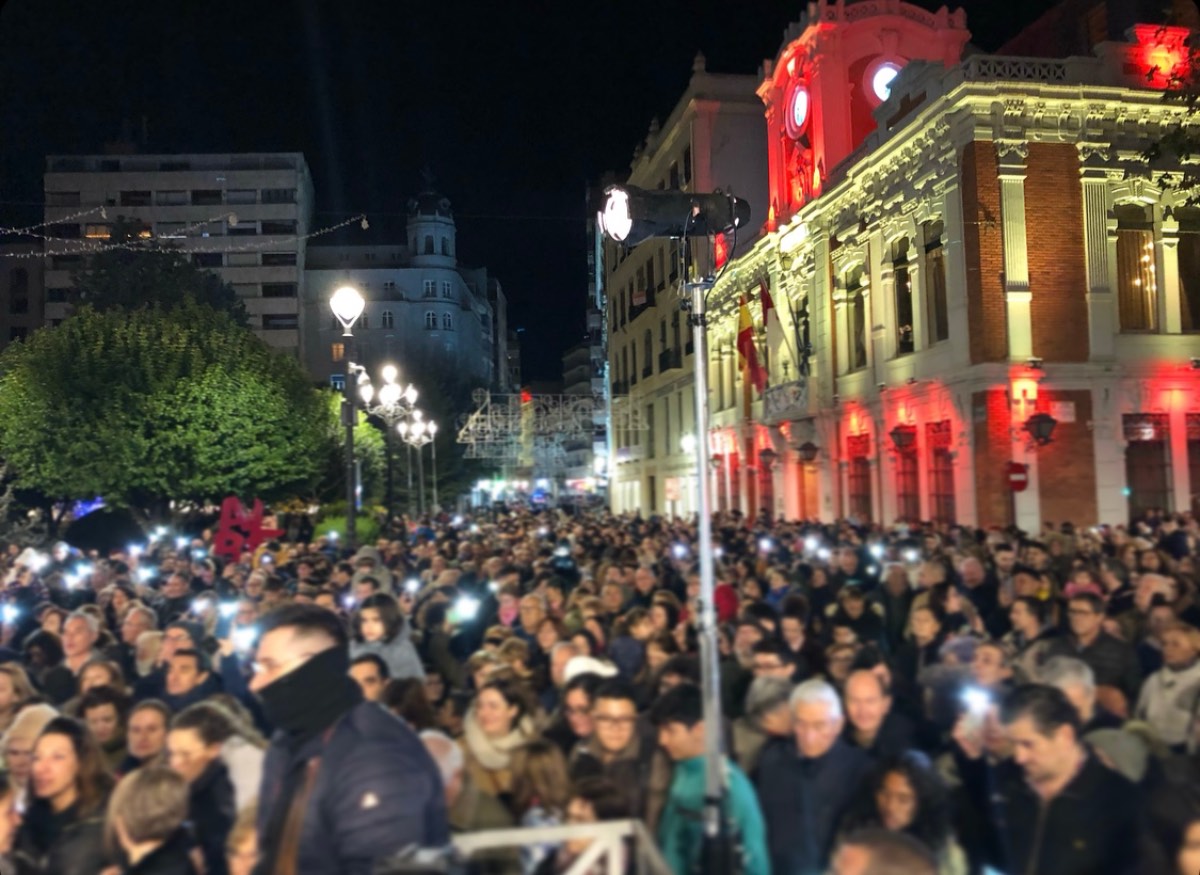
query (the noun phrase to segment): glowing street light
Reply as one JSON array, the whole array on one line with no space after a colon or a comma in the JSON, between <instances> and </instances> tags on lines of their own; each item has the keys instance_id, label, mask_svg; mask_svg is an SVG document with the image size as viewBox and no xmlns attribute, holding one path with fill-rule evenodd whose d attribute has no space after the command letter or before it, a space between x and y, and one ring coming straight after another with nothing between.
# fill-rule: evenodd
<instances>
[{"instance_id":1,"label":"glowing street light","mask_svg":"<svg viewBox=\"0 0 1200 875\"><path fill-rule=\"evenodd\" d=\"M352 379L353 365L351 350L353 335L352 327L361 316L365 307L365 301L361 293L352 286L346 285L337 289L330 298L331 310L343 329L343 337L347 339L344 353L348 367L343 386L342 414L345 431L346 457L346 525L347 548L353 551L356 539L355 524L357 496L353 433L356 416L356 396Z\"/></svg>"}]
</instances>

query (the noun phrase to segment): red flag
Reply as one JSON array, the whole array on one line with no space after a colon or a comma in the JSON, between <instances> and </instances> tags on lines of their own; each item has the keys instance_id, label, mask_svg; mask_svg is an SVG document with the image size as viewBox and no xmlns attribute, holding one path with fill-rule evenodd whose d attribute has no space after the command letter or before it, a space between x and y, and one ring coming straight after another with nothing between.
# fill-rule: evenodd
<instances>
[{"instance_id":1,"label":"red flag","mask_svg":"<svg viewBox=\"0 0 1200 875\"><path fill-rule=\"evenodd\" d=\"M763 326L769 326L770 317L775 308L766 280L764 279L760 281L760 298L763 317Z\"/></svg>"},{"instance_id":2,"label":"red flag","mask_svg":"<svg viewBox=\"0 0 1200 875\"><path fill-rule=\"evenodd\" d=\"M764 392L767 380L766 370L759 363L756 345L754 339L754 329L752 324L746 299L743 295L740 302L737 345L742 367L747 369L749 379L760 395Z\"/></svg>"}]
</instances>

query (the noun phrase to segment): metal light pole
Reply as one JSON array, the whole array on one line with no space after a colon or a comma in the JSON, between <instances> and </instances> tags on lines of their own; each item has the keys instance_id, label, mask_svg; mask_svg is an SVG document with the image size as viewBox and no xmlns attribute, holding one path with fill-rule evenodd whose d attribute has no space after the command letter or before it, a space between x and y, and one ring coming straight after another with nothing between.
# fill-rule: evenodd
<instances>
[{"instance_id":1,"label":"metal light pole","mask_svg":"<svg viewBox=\"0 0 1200 875\"><path fill-rule=\"evenodd\" d=\"M432 489L432 505L436 512L439 506L437 483L436 435L437 431L437 425L435 421L430 421L429 426L432 468L431 467Z\"/></svg>"},{"instance_id":2,"label":"metal light pole","mask_svg":"<svg viewBox=\"0 0 1200 875\"><path fill-rule=\"evenodd\" d=\"M389 528L394 516L394 485L392 448L393 444L392 433L400 421L410 413L418 395L417 389L411 384L403 387L398 381L399 372L395 365L389 363L382 367L380 373L383 384L377 393L364 368L359 368L358 375L359 392L363 406L369 416L378 416L385 423L385 444L387 468L387 492L386 505Z\"/></svg>"},{"instance_id":3,"label":"metal light pole","mask_svg":"<svg viewBox=\"0 0 1200 875\"><path fill-rule=\"evenodd\" d=\"M715 262L713 234L733 230L735 249L737 228L745 226L751 214L748 203L720 192L708 195L669 191L647 191L625 186L610 186L597 223L609 237L629 247L654 236L680 239L682 308L686 310L694 341L695 444L700 584L699 631L705 737L705 794L702 818L703 832L700 869L713 875L728 875L742 871L740 855L735 848L737 841L722 811L727 791L721 725L719 663L710 487L708 480L708 399L706 329L706 298L716 281L711 269ZM694 281L688 269L692 238L703 238L692 264L697 268Z\"/></svg>"},{"instance_id":4,"label":"metal light pole","mask_svg":"<svg viewBox=\"0 0 1200 875\"><path fill-rule=\"evenodd\" d=\"M423 515L426 510L422 447L433 442L438 427L434 421L425 419L422 411L414 408L411 412L411 420L398 423L397 430L403 440L416 452L419 505L419 514ZM434 500L436 504L436 475L435 473ZM434 464L436 469L436 456L434 456Z\"/></svg>"},{"instance_id":5,"label":"metal light pole","mask_svg":"<svg viewBox=\"0 0 1200 875\"><path fill-rule=\"evenodd\" d=\"M352 286L342 286L335 291L330 300L332 312L342 327L345 346L344 353L346 371L343 389L342 417L345 430L346 458L345 463L346 489L346 530L345 541L347 549L354 551L356 544L356 475L353 434L356 417L356 403L355 383L353 379L354 364L352 358L353 325L361 315L365 307L365 302L360 292Z\"/></svg>"}]
</instances>

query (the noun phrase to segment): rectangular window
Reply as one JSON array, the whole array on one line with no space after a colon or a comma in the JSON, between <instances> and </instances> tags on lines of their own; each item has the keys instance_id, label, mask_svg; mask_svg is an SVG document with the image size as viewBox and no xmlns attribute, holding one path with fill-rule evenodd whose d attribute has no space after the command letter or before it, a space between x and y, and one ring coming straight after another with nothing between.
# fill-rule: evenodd
<instances>
[{"instance_id":1,"label":"rectangular window","mask_svg":"<svg viewBox=\"0 0 1200 875\"><path fill-rule=\"evenodd\" d=\"M256 236L259 232L257 222L243 220L238 222L236 225L230 224L227 230L228 236ZM209 233L210 228L217 236L222 232L220 223L211 223L205 226L205 236Z\"/></svg>"},{"instance_id":2,"label":"rectangular window","mask_svg":"<svg viewBox=\"0 0 1200 875\"><path fill-rule=\"evenodd\" d=\"M48 231L48 236L58 239L79 239L81 236L81 226L77 223L60 223L49 226Z\"/></svg>"},{"instance_id":3,"label":"rectangular window","mask_svg":"<svg viewBox=\"0 0 1200 875\"><path fill-rule=\"evenodd\" d=\"M197 253L193 255L193 262L197 267L208 268L219 267L223 266L223 253Z\"/></svg>"},{"instance_id":4,"label":"rectangular window","mask_svg":"<svg viewBox=\"0 0 1200 875\"><path fill-rule=\"evenodd\" d=\"M1118 224L1116 238L1119 330L1131 332L1149 332L1157 329L1157 291L1153 226L1146 206L1139 204L1119 204L1114 209Z\"/></svg>"},{"instance_id":5,"label":"rectangular window","mask_svg":"<svg viewBox=\"0 0 1200 875\"><path fill-rule=\"evenodd\" d=\"M897 518L912 523L920 521L919 492L918 457L914 447L896 452Z\"/></svg>"},{"instance_id":6,"label":"rectangular window","mask_svg":"<svg viewBox=\"0 0 1200 875\"><path fill-rule=\"evenodd\" d=\"M924 224L925 257L924 268L926 298L925 303L926 341L931 345L949 339L947 296L947 282L943 240L944 224L940 221Z\"/></svg>"},{"instance_id":7,"label":"rectangular window","mask_svg":"<svg viewBox=\"0 0 1200 875\"><path fill-rule=\"evenodd\" d=\"M850 516L859 522L870 522L872 517L872 504L871 471L869 460L865 455L853 456L849 461L848 472L848 487L849 509Z\"/></svg>"},{"instance_id":8,"label":"rectangular window","mask_svg":"<svg viewBox=\"0 0 1200 875\"><path fill-rule=\"evenodd\" d=\"M432 280L423 280L423 294L425 298L436 297L436 281Z\"/></svg>"},{"instance_id":9,"label":"rectangular window","mask_svg":"<svg viewBox=\"0 0 1200 875\"><path fill-rule=\"evenodd\" d=\"M342 342L336 342L331 344L331 360L334 362L340 362L344 360L345 356L345 344Z\"/></svg>"},{"instance_id":10,"label":"rectangular window","mask_svg":"<svg viewBox=\"0 0 1200 875\"><path fill-rule=\"evenodd\" d=\"M185 236L186 223L180 222L160 222L156 224L157 232L157 236L161 239L179 239Z\"/></svg>"},{"instance_id":11,"label":"rectangular window","mask_svg":"<svg viewBox=\"0 0 1200 875\"><path fill-rule=\"evenodd\" d=\"M297 254L294 252L267 252L262 254L262 266L293 266L297 264Z\"/></svg>"},{"instance_id":12,"label":"rectangular window","mask_svg":"<svg viewBox=\"0 0 1200 875\"><path fill-rule=\"evenodd\" d=\"M265 298L293 298L297 297L297 283L262 283L262 296Z\"/></svg>"},{"instance_id":13,"label":"rectangular window","mask_svg":"<svg viewBox=\"0 0 1200 875\"><path fill-rule=\"evenodd\" d=\"M293 330L298 328L298 316L295 314L263 314L262 321L264 330Z\"/></svg>"},{"instance_id":14,"label":"rectangular window","mask_svg":"<svg viewBox=\"0 0 1200 875\"><path fill-rule=\"evenodd\" d=\"M233 205L250 205L257 204L258 200L258 193L256 189L231 189L226 192L226 203Z\"/></svg>"},{"instance_id":15,"label":"rectangular window","mask_svg":"<svg viewBox=\"0 0 1200 875\"><path fill-rule=\"evenodd\" d=\"M853 371L867 367L867 328L866 301L861 284L861 272L857 272L848 291L849 296L848 309L849 347L849 369Z\"/></svg>"},{"instance_id":16,"label":"rectangular window","mask_svg":"<svg viewBox=\"0 0 1200 875\"><path fill-rule=\"evenodd\" d=\"M53 206L74 207L80 205L80 192L76 191L49 191L45 193L46 205Z\"/></svg>"},{"instance_id":17,"label":"rectangular window","mask_svg":"<svg viewBox=\"0 0 1200 875\"><path fill-rule=\"evenodd\" d=\"M955 522L956 514L953 468L951 422L947 420L926 424L926 440L929 462L928 461L930 512L931 517L935 522L950 524Z\"/></svg>"},{"instance_id":18,"label":"rectangular window","mask_svg":"<svg viewBox=\"0 0 1200 875\"><path fill-rule=\"evenodd\" d=\"M259 263L259 254L256 252L230 252L226 254L226 265L230 267L257 267Z\"/></svg>"},{"instance_id":19,"label":"rectangular window","mask_svg":"<svg viewBox=\"0 0 1200 875\"><path fill-rule=\"evenodd\" d=\"M1190 491L1192 496L1191 503L1191 510L1194 516L1200 512L1200 414L1186 414L1187 449Z\"/></svg>"},{"instance_id":20,"label":"rectangular window","mask_svg":"<svg viewBox=\"0 0 1200 875\"><path fill-rule=\"evenodd\" d=\"M453 297L453 285L451 281L443 281L441 285L442 291L442 298L449 299Z\"/></svg>"},{"instance_id":21,"label":"rectangular window","mask_svg":"<svg viewBox=\"0 0 1200 875\"><path fill-rule=\"evenodd\" d=\"M151 206L151 192L139 190L124 190L120 192L120 205L130 207Z\"/></svg>"},{"instance_id":22,"label":"rectangular window","mask_svg":"<svg viewBox=\"0 0 1200 875\"><path fill-rule=\"evenodd\" d=\"M1125 454L1126 482L1131 518L1137 518L1151 510L1173 511L1171 488L1169 420L1167 414L1131 414L1123 416L1124 437L1127 443Z\"/></svg>"},{"instance_id":23,"label":"rectangular window","mask_svg":"<svg viewBox=\"0 0 1200 875\"><path fill-rule=\"evenodd\" d=\"M68 303L72 288L67 287L54 287L46 289L46 299L48 303Z\"/></svg>"},{"instance_id":24,"label":"rectangular window","mask_svg":"<svg viewBox=\"0 0 1200 875\"><path fill-rule=\"evenodd\" d=\"M10 299L8 309L10 314L15 315L26 315L29 311L29 299L26 295L22 297L14 297Z\"/></svg>"},{"instance_id":25,"label":"rectangular window","mask_svg":"<svg viewBox=\"0 0 1200 875\"><path fill-rule=\"evenodd\" d=\"M180 190L160 190L155 193L155 201L158 206L180 206L187 205L189 201L189 192Z\"/></svg>"},{"instance_id":26,"label":"rectangular window","mask_svg":"<svg viewBox=\"0 0 1200 875\"><path fill-rule=\"evenodd\" d=\"M259 285L256 283L232 283L236 295L240 298L250 298L259 296Z\"/></svg>"},{"instance_id":27,"label":"rectangular window","mask_svg":"<svg viewBox=\"0 0 1200 875\"><path fill-rule=\"evenodd\" d=\"M281 189L262 189L262 204L288 204L295 203L296 199L296 190L291 188L285 188Z\"/></svg>"},{"instance_id":28,"label":"rectangular window","mask_svg":"<svg viewBox=\"0 0 1200 875\"><path fill-rule=\"evenodd\" d=\"M223 194L221 190L191 190L191 205L211 206L222 205L223 201Z\"/></svg>"},{"instance_id":29,"label":"rectangular window","mask_svg":"<svg viewBox=\"0 0 1200 875\"><path fill-rule=\"evenodd\" d=\"M645 437L645 457L649 459L655 458L655 442L654 413L654 405L650 404L645 407L646 424Z\"/></svg>"},{"instance_id":30,"label":"rectangular window","mask_svg":"<svg viewBox=\"0 0 1200 875\"><path fill-rule=\"evenodd\" d=\"M262 220L261 225L263 235L292 235L296 234L297 228L297 224L295 220Z\"/></svg>"},{"instance_id":31,"label":"rectangular window","mask_svg":"<svg viewBox=\"0 0 1200 875\"><path fill-rule=\"evenodd\" d=\"M82 268L84 264L83 256L79 255L57 255L52 257L52 268L58 270L74 270Z\"/></svg>"},{"instance_id":32,"label":"rectangular window","mask_svg":"<svg viewBox=\"0 0 1200 875\"><path fill-rule=\"evenodd\" d=\"M1186 332L1200 332L1200 208L1192 207L1183 207L1175 209L1175 217L1179 221L1180 229L1178 249L1178 264L1179 274L1181 331ZM1193 483L1192 493L1200 493L1200 483Z\"/></svg>"},{"instance_id":33,"label":"rectangular window","mask_svg":"<svg viewBox=\"0 0 1200 875\"><path fill-rule=\"evenodd\" d=\"M893 243L891 255L893 270L895 315L896 355L904 355L914 351L913 315L912 290L908 267L909 242L905 237Z\"/></svg>"},{"instance_id":34,"label":"rectangular window","mask_svg":"<svg viewBox=\"0 0 1200 875\"><path fill-rule=\"evenodd\" d=\"M84 237L88 239L109 239L111 236L111 226L107 224L95 223L85 224Z\"/></svg>"}]
</instances>

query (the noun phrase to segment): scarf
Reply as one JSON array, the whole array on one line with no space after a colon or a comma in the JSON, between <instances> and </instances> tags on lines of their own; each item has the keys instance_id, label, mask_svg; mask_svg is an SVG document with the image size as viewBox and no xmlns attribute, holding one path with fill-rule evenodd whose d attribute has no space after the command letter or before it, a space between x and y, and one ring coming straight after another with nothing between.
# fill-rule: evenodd
<instances>
[{"instance_id":1,"label":"scarf","mask_svg":"<svg viewBox=\"0 0 1200 875\"><path fill-rule=\"evenodd\" d=\"M534 734L533 722L527 717L522 718L505 736L493 738L485 734L477 721L473 705L464 719L464 737L471 753L482 767L490 771L504 770L510 767L512 754L529 740Z\"/></svg>"},{"instance_id":2,"label":"scarf","mask_svg":"<svg viewBox=\"0 0 1200 875\"><path fill-rule=\"evenodd\" d=\"M307 741L334 724L341 717L362 701L361 689L349 675L349 655L345 648L333 647L319 653L292 672L281 677L262 689L259 694L265 716L272 725L286 734L288 747L294 753Z\"/></svg>"}]
</instances>

